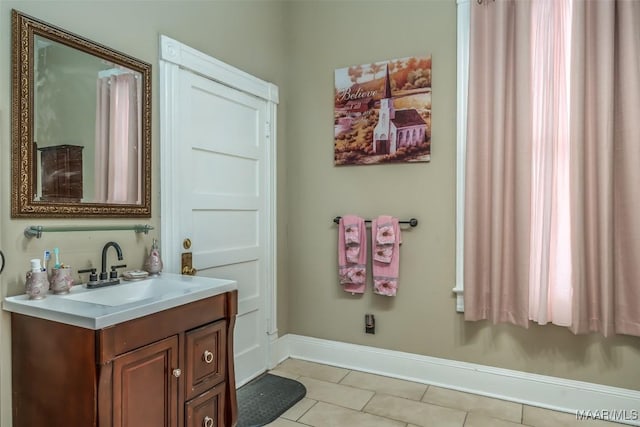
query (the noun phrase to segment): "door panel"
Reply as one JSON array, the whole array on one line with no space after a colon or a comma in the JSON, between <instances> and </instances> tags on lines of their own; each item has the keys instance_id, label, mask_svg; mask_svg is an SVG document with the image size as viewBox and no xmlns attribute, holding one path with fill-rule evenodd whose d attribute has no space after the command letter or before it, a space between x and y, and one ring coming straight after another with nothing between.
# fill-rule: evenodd
<instances>
[{"instance_id":1,"label":"door panel","mask_svg":"<svg viewBox=\"0 0 640 427\"><path fill-rule=\"evenodd\" d=\"M249 352L253 350L259 337L259 328L261 321L258 315L259 313L258 309L249 310L242 317L237 319L236 326L237 328L239 323L241 328L247 332L241 336L238 336L234 343L236 347L236 356Z\"/></svg>"},{"instance_id":2,"label":"door panel","mask_svg":"<svg viewBox=\"0 0 640 427\"><path fill-rule=\"evenodd\" d=\"M236 370L237 377L244 378L252 378L256 375L252 367L257 366L263 363L262 358L263 356L259 345L264 322L262 318L262 310L257 309L253 310L249 308L242 317L238 317L236 323L236 329L244 332L241 334L236 334L234 338ZM244 305L245 309L249 304Z\"/></svg>"},{"instance_id":3,"label":"door panel","mask_svg":"<svg viewBox=\"0 0 640 427\"><path fill-rule=\"evenodd\" d=\"M213 151L226 152L238 156L259 158L260 154L260 143L255 134L256 129L261 126L260 119L256 114L256 106L259 102L263 102L252 96L192 74L191 75L200 81L191 86L190 103L192 114L192 128L195 135L223 135L227 138L204 138L194 140L194 148L207 148ZM237 123L242 123L242 126L232 126Z\"/></svg>"},{"instance_id":4,"label":"door panel","mask_svg":"<svg viewBox=\"0 0 640 427\"><path fill-rule=\"evenodd\" d=\"M182 145L179 155L180 161L178 175L183 177L181 188L181 215L175 226L179 231L181 240L187 236L192 240L193 264L199 275L232 279L238 281L239 299L234 341L236 382L240 384L267 370L268 346L265 302L268 274L266 267L269 201L265 195L269 179L267 147L267 102L263 100L181 69L180 74L180 124L178 138Z\"/></svg>"},{"instance_id":5,"label":"door panel","mask_svg":"<svg viewBox=\"0 0 640 427\"><path fill-rule=\"evenodd\" d=\"M194 184L193 182L195 194L224 194L237 196L253 197L257 196L256 191L255 184L258 178L258 168L259 164L256 159L236 157L231 155L200 150L194 158L194 168L200 175L195 177ZM220 175L225 176L224 180L218 179Z\"/></svg>"},{"instance_id":6,"label":"door panel","mask_svg":"<svg viewBox=\"0 0 640 427\"><path fill-rule=\"evenodd\" d=\"M237 283L239 294L242 294L244 299L238 302L239 310L243 312L247 312L258 308L255 303L257 301L261 291L259 287L260 282L259 277L259 263L256 261L245 261L247 262L230 263L212 270L204 270L199 272L199 275L218 278L235 280Z\"/></svg>"},{"instance_id":7,"label":"door panel","mask_svg":"<svg viewBox=\"0 0 640 427\"><path fill-rule=\"evenodd\" d=\"M240 210L232 205L223 203L227 210L211 210L211 208L197 208L192 212L194 229L199 231L197 235L198 250L203 253L211 251L241 248L255 248L258 244L258 211ZM201 264L200 268L209 267L210 260L200 258L206 264Z\"/></svg>"}]
</instances>

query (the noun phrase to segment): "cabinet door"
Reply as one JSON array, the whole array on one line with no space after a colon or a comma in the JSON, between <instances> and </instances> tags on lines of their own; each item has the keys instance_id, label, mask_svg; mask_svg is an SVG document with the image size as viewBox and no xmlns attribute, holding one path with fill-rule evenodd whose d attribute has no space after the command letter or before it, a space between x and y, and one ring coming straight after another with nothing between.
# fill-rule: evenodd
<instances>
[{"instance_id":1,"label":"cabinet door","mask_svg":"<svg viewBox=\"0 0 640 427\"><path fill-rule=\"evenodd\" d=\"M224 411L225 403L225 384L224 382L190 401L186 403L185 419L185 427L225 427Z\"/></svg>"},{"instance_id":2,"label":"cabinet door","mask_svg":"<svg viewBox=\"0 0 640 427\"><path fill-rule=\"evenodd\" d=\"M174 371L178 366L178 336L173 336L117 357L113 362L113 427L178 427L178 379L181 371Z\"/></svg>"},{"instance_id":3,"label":"cabinet door","mask_svg":"<svg viewBox=\"0 0 640 427\"><path fill-rule=\"evenodd\" d=\"M224 380L226 373L226 322L223 320L189 331L186 335L186 363L185 367L186 399L194 397Z\"/></svg>"}]
</instances>

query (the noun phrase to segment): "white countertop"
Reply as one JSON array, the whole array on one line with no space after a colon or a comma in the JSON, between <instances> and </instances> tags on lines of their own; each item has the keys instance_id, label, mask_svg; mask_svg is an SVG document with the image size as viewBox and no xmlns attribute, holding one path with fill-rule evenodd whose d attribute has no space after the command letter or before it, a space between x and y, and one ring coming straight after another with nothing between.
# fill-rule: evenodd
<instances>
[{"instance_id":1,"label":"white countertop","mask_svg":"<svg viewBox=\"0 0 640 427\"><path fill-rule=\"evenodd\" d=\"M133 282L127 282L102 288L90 289L80 285L73 286L69 294L61 295L47 294L46 298L39 300L30 300L27 295L19 295L5 298L2 306L4 310L95 330L144 316L237 289L237 283L232 280L210 278L198 276L185 276L176 274L162 273L160 276Z\"/></svg>"}]
</instances>

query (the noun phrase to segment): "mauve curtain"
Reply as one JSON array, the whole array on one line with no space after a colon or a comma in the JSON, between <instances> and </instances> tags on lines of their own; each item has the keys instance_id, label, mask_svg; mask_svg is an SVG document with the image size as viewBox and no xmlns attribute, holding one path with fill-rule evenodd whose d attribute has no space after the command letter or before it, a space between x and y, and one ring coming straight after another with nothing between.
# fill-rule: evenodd
<instances>
[{"instance_id":1,"label":"mauve curtain","mask_svg":"<svg viewBox=\"0 0 640 427\"><path fill-rule=\"evenodd\" d=\"M489 319L494 322L509 322L524 326L528 325L528 305L531 156L531 92L530 27L531 5L529 0L485 2L481 4L471 1L470 63L465 195L464 287L465 320Z\"/></svg>"},{"instance_id":2,"label":"mauve curtain","mask_svg":"<svg viewBox=\"0 0 640 427\"><path fill-rule=\"evenodd\" d=\"M628 0L599 0L595 1L575 1L573 7L571 113L571 179L573 279L573 323L571 328L576 334L597 331L606 335L618 333L640 336L640 67L640 2Z\"/></svg>"},{"instance_id":3,"label":"mauve curtain","mask_svg":"<svg viewBox=\"0 0 640 427\"><path fill-rule=\"evenodd\" d=\"M99 78L97 85L97 97L95 163L95 202L120 203L134 204L140 203L141 191L141 171L140 167L141 139L141 129L139 125L140 110L141 88L134 74L116 74Z\"/></svg>"},{"instance_id":4,"label":"mauve curtain","mask_svg":"<svg viewBox=\"0 0 640 427\"><path fill-rule=\"evenodd\" d=\"M575 333L600 332L606 336L617 333L640 336L640 120L640 2L627 0L572 1L565 6L552 0L472 2L465 216L465 320L489 319L527 326L529 319L542 323L549 321L568 326ZM560 25L553 25L556 35L545 41L543 26L570 12L570 44ZM548 44L549 57L537 56L538 40ZM552 4L559 16L543 10ZM547 68L547 59L556 65ZM568 60L570 71L563 70Z\"/></svg>"}]
</instances>

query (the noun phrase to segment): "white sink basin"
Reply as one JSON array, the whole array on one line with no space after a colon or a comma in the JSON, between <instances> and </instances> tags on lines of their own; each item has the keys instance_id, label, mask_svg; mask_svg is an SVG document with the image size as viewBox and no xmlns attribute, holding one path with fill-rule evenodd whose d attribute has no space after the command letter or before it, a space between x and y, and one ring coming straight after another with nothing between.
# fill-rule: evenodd
<instances>
[{"instance_id":1,"label":"white sink basin","mask_svg":"<svg viewBox=\"0 0 640 427\"><path fill-rule=\"evenodd\" d=\"M158 277L150 278L136 282L128 282L97 289L88 289L83 286L72 286L70 293L65 295L47 294L46 298L38 300L30 300L27 295L19 295L5 298L3 302L4 310L91 329L99 329L133 319L237 289L237 283L231 280L163 273Z\"/></svg>"},{"instance_id":2,"label":"white sink basin","mask_svg":"<svg viewBox=\"0 0 640 427\"><path fill-rule=\"evenodd\" d=\"M60 298L107 306L118 306L148 299L166 297L170 295L178 296L188 293L197 286L189 282L152 278L137 282L124 282L118 285L114 285L102 288L85 290L85 292L75 292L60 296Z\"/></svg>"}]
</instances>

